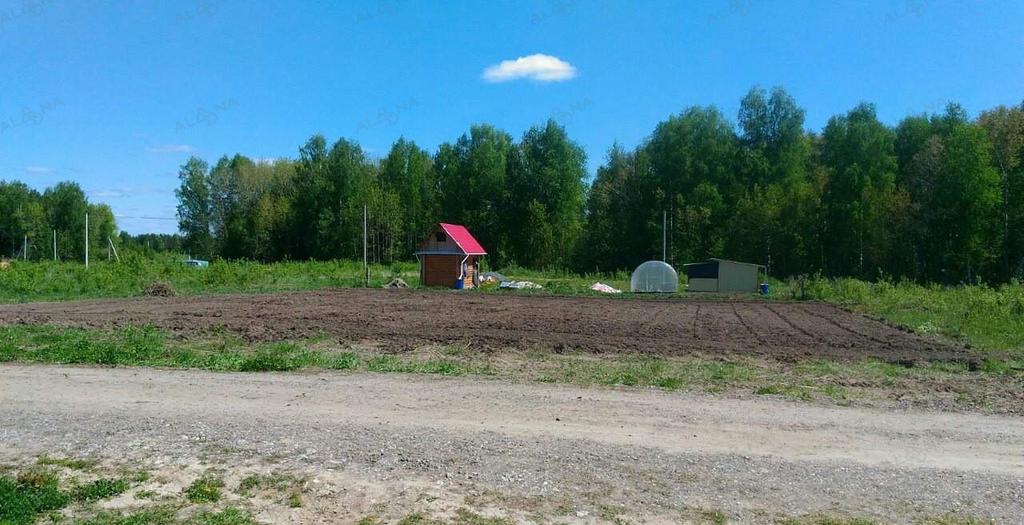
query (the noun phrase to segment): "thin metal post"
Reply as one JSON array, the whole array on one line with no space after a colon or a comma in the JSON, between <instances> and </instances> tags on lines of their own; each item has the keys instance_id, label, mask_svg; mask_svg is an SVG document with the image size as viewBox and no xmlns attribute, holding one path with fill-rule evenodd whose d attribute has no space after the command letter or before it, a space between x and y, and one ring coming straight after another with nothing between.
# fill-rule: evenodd
<instances>
[{"instance_id":1,"label":"thin metal post","mask_svg":"<svg viewBox=\"0 0 1024 525\"><path fill-rule=\"evenodd\" d=\"M662 261L667 261L667 212L663 210L663 245Z\"/></svg>"},{"instance_id":2,"label":"thin metal post","mask_svg":"<svg viewBox=\"0 0 1024 525\"><path fill-rule=\"evenodd\" d=\"M85 243L84 258L85 268L88 269L89 263L89 216L87 212L85 215L85 233L84 231Z\"/></svg>"},{"instance_id":3,"label":"thin metal post","mask_svg":"<svg viewBox=\"0 0 1024 525\"><path fill-rule=\"evenodd\" d=\"M56 230L54 229L52 230L53 250L53 259L56 263L57 259L57 249Z\"/></svg>"},{"instance_id":4,"label":"thin metal post","mask_svg":"<svg viewBox=\"0 0 1024 525\"><path fill-rule=\"evenodd\" d=\"M364 203L363 226L363 242L364 276L364 286L369 287L369 274L367 252L367 205Z\"/></svg>"},{"instance_id":5,"label":"thin metal post","mask_svg":"<svg viewBox=\"0 0 1024 525\"><path fill-rule=\"evenodd\" d=\"M27 261L27 234L25 234L23 238L23 260Z\"/></svg>"}]
</instances>

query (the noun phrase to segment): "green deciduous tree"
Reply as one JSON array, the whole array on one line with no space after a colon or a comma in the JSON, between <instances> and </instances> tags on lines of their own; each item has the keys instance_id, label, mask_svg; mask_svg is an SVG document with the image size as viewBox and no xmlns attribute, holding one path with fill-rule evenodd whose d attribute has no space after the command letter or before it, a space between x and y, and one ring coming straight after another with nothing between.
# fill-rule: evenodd
<instances>
[{"instance_id":1,"label":"green deciduous tree","mask_svg":"<svg viewBox=\"0 0 1024 525\"><path fill-rule=\"evenodd\" d=\"M569 264L582 234L584 213L585 173L585 156L581 147L570 140L564 128L550 119L544 126L536 126L527 131L513 152L509 173L509 186L512 192L509 196L506 227L510 235L510 245L513 255L518 262L532 267L563 266Z\"/></svg>"},{"instance_id":2,"label":"green deciduous tree","mask_svg":"<svg viewBox=\"0 0 1024 525\"><path fill-rule=\"evenodd\" d=\"M889 255L894 248L890 230L885 227L890 211L887 206L894 201L892 195L896 190L897 159L895 154L894 133L877 119L874 105L860 104L845 115L833 117L825 128L820 145L822 163L829 172L829 179L823 196L827 225L824 251L829 255L825 268L833 275L873 276L878 268L884 268Z\"/></svg>"},{"instance_id":3,"label":"green deciduous tree","mask_svg":"<svg viewBox=\"0 0 1024 525\"><path fill-rule=\"evenodd\" d=\"M213 253L213 238L211 232L211 200L208 179L208 165L200 159L191 156L179 171L180 186L176 191L178 202L177 211L179 228L183 235L183 248L195 257L210 257Z\"/></svg>"},{"instance_id":4,"label":"green deciduous tree","mask_svg":"<svg viewBox=\"0 0 1024 525\"><path fill-rule=\"evenodd\" d=\"M1002 255L1002 277L1024 278L1024 103L1019 107L1008 108L1001 106L982 113L977 121L985 131L992 146L991 160L1000 177L1001 203L1000 217L1003 240Z\"/></svg>"},{"instance_id":5,"label":"green deciduous tree","mask_svg":"<svg viewBox=\"0 0 1024 525\"><path fill-rule=\"evenodd\" d=\"M512 136L489 125L475 125L453 144L442 144L435 158L441 207L440 220L463 224L470 228L474 235L492 255L492 260L500 264L508 262L512 255L506 212L510 196L508 180L508 162L513 146Z\"/></svg>"}]
</instances>

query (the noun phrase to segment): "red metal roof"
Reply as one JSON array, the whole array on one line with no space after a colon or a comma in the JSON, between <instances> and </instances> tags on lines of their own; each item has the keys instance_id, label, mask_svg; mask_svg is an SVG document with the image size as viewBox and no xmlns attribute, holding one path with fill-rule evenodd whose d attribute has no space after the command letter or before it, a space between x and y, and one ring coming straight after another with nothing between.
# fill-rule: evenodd
<instances>
[{"instance_id":1,"label":"red metal roof","mask_svg":"<svg viewBox=\"0 0 1024 525\"><path fill-rule=\"evenodd\" d=\"M440 223L441 227L445 232L462 250L467 255L486 255L487 253L479 243L464 226L460 225L444 223Z\"/></svg>"}]
</instances>

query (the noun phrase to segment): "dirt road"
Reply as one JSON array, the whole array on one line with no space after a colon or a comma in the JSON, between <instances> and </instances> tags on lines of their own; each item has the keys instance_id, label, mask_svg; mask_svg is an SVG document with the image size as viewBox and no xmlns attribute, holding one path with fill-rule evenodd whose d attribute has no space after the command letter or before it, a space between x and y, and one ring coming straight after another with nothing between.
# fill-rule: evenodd
<instances>
[{"instance_id":1,"label":"dirt road","mask_svg":"<svg viewBox=\"0 0 1024 525\"><path fill-rule=\"evenodd\" d=\"M958 347L927 339L828 304L694 300L644 300L632 298L566 297L539 295L466 293L438 291L337 289L312 292L161 298L148 298L0 305L0 324L56 324L97 328L150 323L182 336L201 336L215 328L225 328L253 342L296 339L325 333L343 341L381 343L392 349L405 349L424 344L466 343L486 348L546 348L600 352L640 352L667 355L700 355L704 356L753 355L788 360L807 358L859 359L869 357L895 362L974 359L973 353Z\"/></svg>"},{"instance_id":2,"label":"dirt road","mask_svg":"<svg viewBox=\"0 0 1024 525\"><path fill-rule=\"evenodd\" d=\"M874 411L803 404L763 398L732 398L629 389L599 389L401 375L347 374L222 374L210 372L0 365L0 461L46 452L148 463L193 465L206 462L238 468L257 465L312 473L325 482L350 488L333 492L316 517L296 518L305 522L355 519L371 505L483 506L516 517L549 513L559 521L593 522L608 505L647 522L674 521L689 509L715 509L742 523L771 522L779 516L823 512L880 518L900 523L954 512L1018 524L1024 509L1024 419L966 414Z\"/></svg>"}]
</instances>

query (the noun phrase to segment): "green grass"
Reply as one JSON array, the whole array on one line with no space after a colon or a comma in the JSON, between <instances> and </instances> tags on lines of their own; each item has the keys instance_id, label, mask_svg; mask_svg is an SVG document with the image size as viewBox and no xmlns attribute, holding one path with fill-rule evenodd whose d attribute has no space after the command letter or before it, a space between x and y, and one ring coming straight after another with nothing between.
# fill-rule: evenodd
<instances>
[{"instance_id":1,"label":"green grass","mask_svg":"<svg viewBox=\"0 0 1024 525\"><path fill-rule=\"evenodd\" d=\"M0 477L0 525L28 525L34 522L37 516L45 512L59 510L68 504L71 500L70 495L60 490L58 477L51 472L44 470L29 470L15 477L5 476Z\"/></svg>"},{"instance_id":2,"label":"green grass","mask_svg":"<svg viewBox=\"0 0 1024 525\"><path fill-rule=\"evenodd\" d=\"M754 380L759 372L754 365L741 362L685 360L673 360L665 358L629 355L604 358L592 358L580 355L538 357L551 365L545 368L543 380L590 385L653 386L671 390L698 387L725 387Z\"/></svg>"},{"instance_id":3,"label":"green grass","mask_svg":"<svg viewBox=\"0 0 1024 525\"><path fill-rule=\"evenodd\" d=\"M459 345L419 349L410 352L384 353L374 348L352 349L322 338L278 343L250 344L227 332L216 332L199 341L180 340L157 328L133 326L110 330L93 330L48 326L0 326L0 361L92 364L126 366L151 366L249 372L284 371L303 369L324 369L459 376L496 376L519 380L605 386L653 387L668 390L692 390L713 392L744 390L761 395L776 395L798 400L830 400L844 405L865 397L857 392L877 389L895 392L907 388L935 399L954 391L959 397L955 402L969 407L988 406L997 411L1015 411L1009 404L1007 385L1024 379L1024 367L1012 358L994 356L983 361L980 368L957 362L931 362L910 367L876 360L851 361L809 360L792 364L752 358L732 358L726 360L686 357L679 358L636 354L592 355L570 351L557 354L541 347L527 352L490 353ZM43 464L86 467L88 461L41 458Z\"/></svg>"},{"instance_id":4,"label":"green grass","mask_svg":"<svg viewBox=\"0 0 1024 525\"><path fill-rule=\"evenodd\" d=\"M94 501L109 498L123 493L129 488L130 484L127 479L111 478L101 478L83 485L76 486L71 493L74 500L82 502Z\"/></svg>"},{"instance_id":5,"label":"green grass","mask_svg":"<svg viewBox=\"0 0 1024 525\"><path fill-rule=\"evenodd\" d=\"M209 340L194 342L172 341L165 331L147 326L131 326L114 330L90 330L50 326L0 326L0 361L43 362L48 363L155 366L233 371L263 371L292 370L305 367L339 369L354 368L357 364L355 354L312 352L297 343L270 343L251 347L230 334L212 335Z\"/></svg>"},{"instance_id":6,"label":"green grass","mask_svg":"<svg viewBox=\"0 0 1024 525\"><path fill-rule=\"evenodd\" d=\"M36 464L25 468L14 474L0 476L0 525L27 525L46 522L63 522L72 525L257 525L256 521L250 513L232 506L212 510L206 505L220 500L223 481L216 477L206 476L198 479L183 491L182 499L145 507L116 510L104 510L98 502L112 498L127 491L133 483L142 483L148 479L148 472L132 469L121 469L114 472L125 473L123 477L110 477L81 482L71 473L50 467L58 467L81 470L82 465L93 470L95 463L41 455ZM275 476L259 477L257 485L293 487L302 480L293 476ZM293 507L301 505L301 494L293 490L284 502ZM196 512L187 509L180 517L178 513L188 507L184 500L201 505ZM157 495L151 491L139 491L136 499L148 499Z\"/></svg>"},{"instance_id":7,"label":"green grass","mask_svg":"<svg viewBox=\"0 0 1024 525\"><path fill-rule=\"evenodd\" d=\"M120 262L95 261L87 269L79 262L31 262L11 261L11 268L0 271L0 301L9 303L109 297L137 296L153 282L168 282L177 293L186 295L235 292L264 292L294 290L310 290L331 287L357 287L365 285L361 261L327 261L287 262L267 264L245 261L213 261L208 268L190 268L180 263L185 257L167 256L147 258L127 253ZM411 286L418 286L418 267L414 261L389 265L370 265L370 287L378 287L399 276Z\"/></svg>"},{"instance_id":8,"label":"green grass","mask_svg":"<svg viewBox=\"0 0 1024 525\"><path fill-rule=\"evenodd\" d=\"M257 525L257 521L249 513L234 507L228 507L219 511L202 511L185 520L177 519L175 507L162 506L154 508L144 509L126 513L106 511L100 512L90 518L74 521L74 525Z\"/></svg>"},{"instance_id":9,"label":"green grass","mask_svg":"<svg viewBox=\"0 0 1024 525\"><path fill-rule=\"evenodd\" d=\"M75 470L81 470L85 471L90 470L98 464L98 460L90 459L64 458L55 458L44 454L37 457L37 464L43 466L57 466Z\"/></svg>"},{"instance_id":10,"label":"green grass","mask_svg":"<svg viewBox=\"0 0 1024 525\"><path fill-rule=\"evenodd\" d=\"M842 305L854 310L883 318L892 323L904 326L922 334L934 334L983 349L994 350L1024 350L1024 284L1014 283L992 287L984 285L970 285L958 286L922 285L906 281L894 283L886 280L874 283L851 279L835 279L813 278L806 281L801 290L799 282L794 280L777 285L776 297L787 299L802 299L826 301Z\"/></svg>"},{"instance_id":11,"label":"green grass","mask_svg":"<svg viewBox=\"0 0 1024 525\"><path fill-rule=\"evenodd\" d=\"M247 512L234 507L229 507L217 512L201 512L188 522L188 525L256 525L258 522Z\"/></svg>"},{"instance_id":12,"label":"green grass","mask_svg":"<svg viewBox=\"0 0 1024 525\"><path fill-rule=\"evenodd\" d=\"M368 358L363 363L365 369L372 372L389 373L414 373L459 376L468 374L485 375L491 375L495 372L486 364L469 364L463 361L446 358L432 358L424 360L411 359L407 356L403 356L391 354L387 354Z\"/></svg>"},{"instance_id":13,"label":"green grass","mask_svg":"<svg viewBox=\"0 0 1024 525\"><path fill-rule=\"evenodd\" d=\"M239 484L237 491L240 495L251 497L255 490L271 490L285 494L284 501L290 508L298 508L303 506L302 492L305 481L301 478L288 474L271 474L267 475L251 474L242 479Z\"/></svg>"},{"instance_id":14,"label":"green grass","mask_svg":"<svg viewBox=\"0 0 1024 525\"><path fill-rule=\"evenodd\" d=\"M51 326L0 326L0 362L40 362L64 364L83 364L152 366L250 372L283 371L310 368L343 370L360 369L376 372L422 373L448 375L493 374L485 364L471 364L452 358L439 357L425 360L412 359L408 356L386 355L362 357L353 352L320 351L311 349L313 341L268 343L251 346L230 334L217 334L204 341L184 342L170 338L165 331L149 326L133 326L112 330L92 330Z\"/></svg>"},{"instance_id":15,"label":"green grass","mask_svg":"<svg viewBox=\"0 0 1024 525\"><path fill-rule=\"evenodd\" d=\"M75 520L74 525L173 525L178 523L175 516L175 512L173 508L161 507L163 508L144 509L128 513L104 511L93 516L82 520Z\"/></svg>"},{"instance_id":16,"label":"green grass","mask_svg":"<svg viewBox=\"0 0 1024 525\"><path fill-rule=\"evenodd\" d=\"M221 478L212 476L204 476L193 481L189 486L184 489L184 493L189 502L196 503L215 503L221 499L221 490L224 486L224 482Z\"/></svg>"},{"instance_id":17,"label":"green grass","mask_svg":"<svg viewBox=\"0 0 1024 525\"><path fill-rule=\"evenodd\" d=\"M397 525L424 525L432 523L423 513L416 512L408 515L404 517L398 521Z\"/></svg>"}]
</instances>

